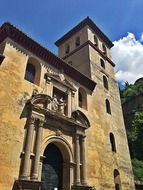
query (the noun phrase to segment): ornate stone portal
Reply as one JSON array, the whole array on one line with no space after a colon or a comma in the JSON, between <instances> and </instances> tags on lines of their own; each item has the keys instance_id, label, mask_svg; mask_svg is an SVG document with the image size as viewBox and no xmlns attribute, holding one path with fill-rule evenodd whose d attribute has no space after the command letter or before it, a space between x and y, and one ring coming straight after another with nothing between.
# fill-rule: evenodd
<instances>
[{"instance_id":1,"label":"ornate stone portal","mask_svg":"<svg viewBox=\"0 0 143 190\"><path fill-rule=\"evenodd\" d=\"M42 184L40 176L42 172L40 166L44 158L41 154L41 146L43 138L43 130L49 129L56 132L53 143L60 147L60 144L62 141L69 145L69 160L63 157L64 164L65 166L63 175L64 180L68 175L67 184L63 179L63 189L67 190L66 189L70 190L71 188L76 189L87 189L86 174L85 138L85 131L90 125L88 120L82 112L78 110L72 113L71 119L64 115L61 108L60 109L57 107L62 105L57 101L56 97L51 97L47 95L43 94L34 93L31 98L26 105L28 110L31 110L28 118L27 119L25 135L24 149L21 155L21 166L19 178L18 182L23 189L27 186L24 184L31 184L31 190L35 188L40 189ZM73 147L66 142L61 133L67 133L69 137L73 139ZM48 104L53 104L53 100L55 104L50 110ZM61 152L63 155L62 151L65 152L63 144L63 148L61 148ZM73 179L71 182L71 177L73 174ZM36 186L33 188L34 184Z\"/></svg>"}]
</instances>

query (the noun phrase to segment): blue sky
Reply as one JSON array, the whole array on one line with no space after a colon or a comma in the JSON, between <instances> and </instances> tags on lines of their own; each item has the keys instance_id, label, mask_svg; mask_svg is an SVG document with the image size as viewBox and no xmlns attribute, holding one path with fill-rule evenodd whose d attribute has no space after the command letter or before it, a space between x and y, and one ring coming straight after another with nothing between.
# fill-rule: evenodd
<instances>
[{"instance_id":1,"label":"blue sky","mask_svg":"<svg viewBox=\"0 0 143 190\"><path fill-rule=\"evenodd\" d=\"M135 35L135 40L139 40L143 31L143 0L0 0L0 25L5 22L8 21L15 25L34 39L42 44L55 53L57 53L57 49L54 43L55 41L83 19L88 16L89 16L112 41L117 41L128 35L128 31L129 32Z\"/></svg>"},{"instance_id":2,"label":"blue sky","mask_svg":"<svg viewBox=\"0 0 143 190\"><path fill-rule=\"evenodd\" d=\"M142 9L143 5L143 0L50 0L1 0L0 20L0 24L6 21L9 21L40 42L48 47L53 51L56 52L54 41L55 41L72 27L80 21L87 16L90 16L96 23L109 37L112 41L117 40L123 36L128 32L132 32L136 34L137 37L141 35L143 23L143 13Z\"/></svg>"}]
</instances>

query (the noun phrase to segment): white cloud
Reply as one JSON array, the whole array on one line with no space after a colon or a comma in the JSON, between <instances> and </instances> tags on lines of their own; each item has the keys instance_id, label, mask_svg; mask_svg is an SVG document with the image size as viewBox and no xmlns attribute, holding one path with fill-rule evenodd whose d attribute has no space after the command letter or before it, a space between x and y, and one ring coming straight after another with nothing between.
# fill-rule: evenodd
<instances>
[{"instance_id":1,"label":"white cloud","mask_svg":"<svg viewBox=\"0 0 143 190\"><path fill-rule=\"evenodd\" d=\"M118 81L127 81L130 83L134 83L137 78L143 77L143 46L140 41L136 40L135 35L132 33L128 33L128 35L117 41L113 42L114 43L114 47L112 49L112 53L113 61L116 65L116 77ZM143 41L143 35L142 33L141 38Z\"/></svg>"},{"instance_id":2,"label":"white cloud","mask_svg":"<svg viewBox=\"0 0 143 190\"><path fill-rule=\"evenodd\" d=\"M140 41L143 42L143 32L141 35Z\"/></svg>"}]
</instances>

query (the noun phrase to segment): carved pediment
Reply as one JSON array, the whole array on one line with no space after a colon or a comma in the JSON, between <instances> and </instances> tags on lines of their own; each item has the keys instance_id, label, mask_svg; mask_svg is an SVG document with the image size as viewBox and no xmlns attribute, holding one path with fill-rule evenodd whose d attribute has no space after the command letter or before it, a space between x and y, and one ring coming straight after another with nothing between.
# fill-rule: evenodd
<instances>
[{"instance_id":1,"label":"carved pediment","mask_svg":"<svg viewBox=\"0 0 143 190\"><path fill-rule=\"evenodd\" d=\"M75 119L76 122L79 123L85 127L88 128L90 127L90 123L88 119L84 113L79 110L75 110L77 111L72 112L72 118Z\"/></svg>"},{"instance_id":2,"label":"carved pediment","mask_svg":"<svg viewBox=\"0 0 143 190\"><path fill-rule=\"evenodd\" d=\"M74 91L76 91L76 89L71 82L67 79L66 78L63 72L59 73L55 73L48 69L47 68L47 73L45 73L45 77L44 75L45 80L55 80L60 83L73 90Z\"/></svg>"}]
</instances>

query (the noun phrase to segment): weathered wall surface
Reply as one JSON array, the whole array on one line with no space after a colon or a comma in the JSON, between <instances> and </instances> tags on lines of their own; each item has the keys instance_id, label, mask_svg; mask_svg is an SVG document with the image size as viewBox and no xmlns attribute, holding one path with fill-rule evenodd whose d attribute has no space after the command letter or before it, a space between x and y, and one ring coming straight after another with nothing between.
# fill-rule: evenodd
<instances>
[{"instance_id":1,"label":"weathered wall surface","mask_svg":"<svg viewBox=\"0 0 143 190\"><path fill-rule=\"evenodd\" d=\"M20 160L20 155L22 151L23 145L24 133L25 119L21 118L26 99L31 96L33 89L34 85L32 85L28 82L24 80L24 73L27 61L27 55L23 53L19 50L7 43L4 52L5 58L0 67L0 106L0 122L1 120L0 129L0 135L1 133L0 142L0 161L1 159L0 166L0 190L11 190L14 182L18 178L19 174Z\"/></svg>"},{"instance_id":2,"label":"weathered wall surface","mask_svg":"<svg viewBox=\"0 0 143 190\"><path fill-rule=\"evenodd\" d=\"M132 171L124 125L121 108L118 90L114 78L114 71L111 65L108 63L105 71L101 72L102 68L100 67L98 55L91 49L90 57L92 61L92 78L98 83L92 95L88 93L88 101L87 99L88 106L87 110L78 107L78 92L76 92L72 107L73 111L79 109L87 115L92 126L87 130L86 147L87 173L87 180L89 185L95 186L97 190L114 190L114 178L113 173L114 169L119 169L122 186L122 190L134 190ZM1 79L0 88L0 118L1 122L0 127L0 132L1 136L0 141L1 146L0 147L0 190L11 190L15 179L19 177L20 157L23 147L24 134L25 130L24 128L26 119L25 118L21 118L26 100L31 96L32 92L35 87L41 91L42 91L44 85L43 78L46 69L44 65L41 69L41 81L39 87L25 80L24 81L24 76L28 55L18 49L7 43L4 50L5 59L0 66L0 81ZM110 131L114 134L115 138L117 151L116 153L112 152L109 136ZM103 76L104 72L108 72L109 90L104 89L103 84ZM106 113L105 104L105 100L107 97L110 101L112 115ZM50 135L54 135L54 133L44 129L43 140ZM72 147L72 138L64 134L64 137ZM77 89L80 85L75 83Z\"/></svg>"}]
</instances>

